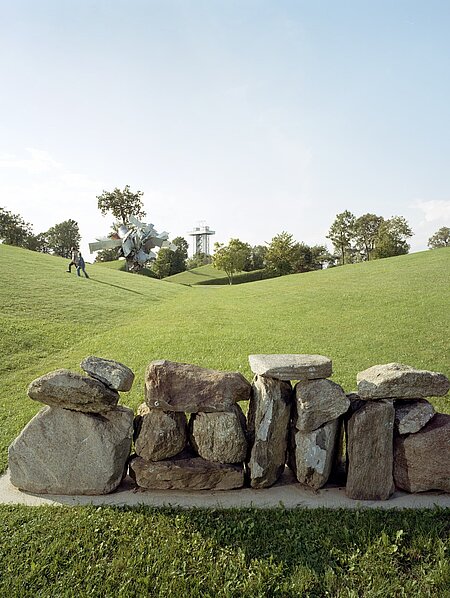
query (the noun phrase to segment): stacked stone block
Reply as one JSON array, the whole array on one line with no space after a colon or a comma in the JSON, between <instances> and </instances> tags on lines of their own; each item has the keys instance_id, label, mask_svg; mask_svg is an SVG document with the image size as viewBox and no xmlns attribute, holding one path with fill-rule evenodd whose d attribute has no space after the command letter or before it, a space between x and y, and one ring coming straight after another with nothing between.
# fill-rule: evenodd
<instances>
[{"instance_id":1,"label":"stacked stone block","mask_svg":"<svg viewBox=\"0 0 450 598\"><path fill-rule=\"evenodd\" d=\"M72 495L84 494L89 495L106 494L116 489L124 477L132 439L133 423L133 410L118 405L119 391L130 391L135 374L128 368L117 362L89 356L81 363L81 367L90 377L83 376L64 369L49 373L33 381L28 388L28 397L47 405L25 427L9 448L9 464L12 483L21 490L38 493Z\"/></svg>"},{"instance_id":2,"label":"stacked stone block","mask_svg":"<svg viewBox=\"0 0 450 598\"><path fill-rule=\"evenodd\" d=\"M318 355L289 354L285 355L251 355L249 359L252 370L256 375L253 384L253 391L249 413L249 425L253 442L248 466L251 486L256 488L269 486L276 482L283 472L288 452L288 462L299 482L315 489L322 487L328 481L339 438L340 416L348 409L349 401L340 386L327 379L332 373L332 363L329 358ZM293 379L298 381L294 389L290 386Z\"/></svg>"},{"instance_id":3,"label":"stacked stone block","mask_svg":"<svg viewBox=\"0 0 450 598\"><path fill-rule=\"evenodd\" d=\"M450 491L450 415L434 414L434 407L424 399L431 396L444 396L450 388L449 380L442 374L413 368L404 364L391 363L374 366L358 374L358 396L354 398L352 411L348 418L347 433L348 472L346 492L350 498L364 500L386 500L394 491L395 487L411 492L427 490L441 490Z\"/></svg>"},{"instance_id":4,"label":"stacked stone block","mask_svg":"<svg viewBox=\"0 0 450 598\"><path fill-rule=\"evenodd\" d=\"M171 489L222 490L242 487L244 482L244 462L247 450L245 417L237 402L249 399L251 386L241 374L206 369L194 365L164 361L151 362L145 375L146 401L135 421L135 454L130 461L130 474L139 487L146 489ZM185 413L192 414L188 427Z\"/></svg>"}]
</instances>

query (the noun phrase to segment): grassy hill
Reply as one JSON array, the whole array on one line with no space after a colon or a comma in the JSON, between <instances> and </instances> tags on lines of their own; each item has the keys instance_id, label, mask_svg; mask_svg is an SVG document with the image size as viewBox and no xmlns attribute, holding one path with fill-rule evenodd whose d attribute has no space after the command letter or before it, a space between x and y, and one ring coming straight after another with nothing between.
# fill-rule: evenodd
<instances>
[{"instance_id":1,"label":"grassy hill","mask_svg":"<svg viewBox=\"0 0 450 598\"><path fill-rule=\"evenodd\" d=\"M184 286L132 275L94 264L89 266L90 280L65 272L66 260L21 249L0 245L0 275L1 323L0 368L4 392L0 407L0 415L4 424L0 433L0 470L6 466L6 447L40 406L27 398L26 387L32 379L58 367L77 369L82 358L90 354L118 360L130 366L136 372L136 382L131 393L122 396L122 400L134 408L143 398L143 378L146 366L153 359L167 358L225 370L238 370L251 380L248 358L249 353L320 353L333 358L334 379L349 391L354 389L357 372L373 364L397 361L450 374L448 329L449 325L450 249L437 250L327 270L289 276L230 287ZM440 408L446 408L448 399L440 399Z\"/></svg>"},{"instance_id":2,"label":"grassy hill","mask_svg":"<svg viewBox=\"0 0 450 598\"><path fill-rule=\"evenodd\" d=\"M42 405L27 398L26 387L36 377L59 367L77 370L82 357L92 354L122 361L137 373L132 392L122 394L121 402L135 408L143 399L143 376L149 361L163 358L226 370L239 370L250 380L249 353L320 353L333 358L334 379L349 391L355 388L356 373L373 364L397 361L450 374L448 333L450 321L450 248L235 286L186 286L135 276L100 265L88 265L89 280L66 273L67 260L0 245L0 378L3 386L0 401L0 471L6 468L7 446ZM141 509L137 511L111 509L29 508L1 506L2 538L0 545L0 591L7 596L143 596L300 596L445 595L450 583L448 512L386 512L278 511L267 513L253 511L214 512ZM434 400L441 411L450 412L448 397Z\"/></svg>"},{"instance_id":3,"label":"grassy hill","mask_svg":"<svg viewBox=\"0 0 450 598\"><path fill-rule=\"evenodd\" d=\"M194 285L229 285L229 280L225 272L217 269L210 265L205 265L167 277L163 281L191 286ZM268 278L268 274L263 270L257 270L250 272L240 272L234 275L233 280L233 284L240 284Z\"/></svg>"}]
</instances>

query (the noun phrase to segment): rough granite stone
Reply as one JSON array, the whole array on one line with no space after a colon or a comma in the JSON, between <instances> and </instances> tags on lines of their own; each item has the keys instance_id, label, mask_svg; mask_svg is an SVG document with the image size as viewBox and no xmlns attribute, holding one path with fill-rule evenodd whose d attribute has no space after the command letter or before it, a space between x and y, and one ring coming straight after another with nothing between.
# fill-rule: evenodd
<instances>
[{"instance_id":1,"label":"rough granite stone","mask_svg":"<svg viewBox=\"0 0 450 598\"><path fill-rule=\"evenodd\" d=\"M396 436L394 444L394 479L397 487L408 492L418 492L436 490L450 492L450 415L437 413L421 430L408 436Z\"/></svg>"},{"instance_id":2,"label":"rough granite stone","mask_svg":"<svg viewBox=\"0 0 450 598\"><path fill-rule=\"evenodd\" d=\"M304 432L297 430L294 425L291 430L289 458L289 465L294 472L299 482L316 490L324 486L329 478L334 460L338 442L338 434L340 427L340 421L336 419L326 423L319 428L309 432Z\"/></svg>"},{"instance_id":3,"label":"rough granite stone","mask_svg":"<svg viewBox=\"0 0 450 598\"><path fill-rule=\"evenodd\" d=\"M119 394L102 383L89 377L83 376L65 369L61 369L49 373L34 380L28 387L28 396L32 399L51 406L89 413L102 413L115 408L119 399Z\"/></svg>"},{"instance_id":4,"label":"rough granite stone","mask_svg":"<svg viewBox=\"0 0 450 598\"><path fill-rule=\"evenodd\" d=\"M93 356L88 356L81 362L80 367L91 377L98 380L106 385L110 388L117 391L130 391L132 387L134 379L134 374L130 368L119 362Z\"/></svg>"},{"instance_id":5,"label":"rough granite stone","mask_svg":"<svg viewBox=\"0 0 450 598\"><path fill-rule=\"evenodd\" d=\"M393 477L393 433L395 412L392 401L381 401L370 402L355 412L349 420L347 429L348 473L346 491L348 497L359 500L387 500L394 490Z\"/></svg>"},{"instance_id":6,"label":"rough granite stone","mask_svg":"<svg viewBox=\"0 0 450 598\"><path fill-rule=\"evenodd\" d=\"M237 404L231 412L199 413L191 416L189 428L191 445L200 457L210 461L222 463L237 463L245 461L247 453L247 442L245 432L245 415Z\"/></svg>"},{"instance_id":7,"label":"rough granite stone","mask_svg":"<svg viewBox=\"0 0 450 598\"><path fill-rule=\"evenodd\" d=\"M147 461L139 457L132 458L129 465L130 475L140 488L151 490L228 490L242 487L244 483L244 470L242 465L213 463L187 453L167 460L155 462Z\"/></svg>"},{"instance_id":8,"label":"rough granite stone","mask_svg":"<svg viewBox=\"0 0 450 598\"><path fill-rule=\"evenodd\" d=\"M97 495L110 493L118 487L124 475L131 445L133 430L133 410L121 406L102 414L87 414L55 407L44 407L25 427L9 448L9 464L12 484L24 491L43 494L80 495Z\"/></svg>"},{"instance_id":9,"label":"rough granite stone","mask_svg":"<svg viewBox=\"0 0 450 598\"><path fill-rule=\"evenodd\" d=\"M414 401L405 401L407 400L397 401L394 403L395 411L395 425L399 434L405 434L416 433L421 429L433 418L435 411L433 405L424 399L419 399Z\"/></svg>"},{"instance_id":10,"label":"rough granite stone","mask_svg":"<svg viewBox=\"0 0 450 598\"><path fill-rule=\"evenodd\" d=\"M332 375L332 362L329 358L319 355L297 354L258 354L249 356L250 367L253 373L257 375L261 375L287 381L294 380L301 380L327 378Z\"/></svg>"},{"instance_id":11,"label":"rough granite stone","mask_svg":"<svg viewBox=\"0 0 450 598\"><path fill-rule=\"evenodd\" d=\"M283 472L285 466L290 415L290 411L293 397L293 391L290 383L264 376L255 376L253 383L253 390L248 413L248 433L251 449L248 465L250 477L250 483L253 488L261 488L268 487L274 484Z\"/></svg>"},{"instance_id":12,"label":"rough granite stone","mask_svg":"<svg viewBox=\"0 0 450 598\"><path fill-rule=\"evenodd\" d=\"M194 365L161 360L150 363L147 369L145 382L146 390L146 403L152 408L157 408L166 411L180 411L188 413L205 412L230 411L236 402L250 399L251 385L239 372L225 372L207 369Z\"/></svg>"},{"instance_id":13,"label":"rough granite stone","mask_svg":"<svg viewBox=\"0 0 450 598\"><path fill-rule=\"evenodd\" d=\"M361 399L393 398L400 399L414 399L446 395L450 387L450 382L444 374L430 371L416 369L411 366L395 363L376 365L357 374L358 392Z\"/></svg>"},{"instance_id":14,"label":"rough granite stone","mask_svg":"<svg viewBox=\"0 0 450 598\"><path fill-rule=\"evenodd\" d=\"M151 409L145 404L141 404L138 409L138 413L134 421L135 435L134 433L135 451L138 456L150 461L157 461L169 458L178 454L186 447L188 436L186 414L179 412L166 412L156 409Z\"/></svg>"},{"instance_id":15,"label":"rough granite stone","mask_svg":"<svg viewBox=\"0 0 450 598\"><path fill-rule=\"evenodd\" d=\"M321 380L301 381L296 384L295 389L294 415L295 425L298 430L305 432L310 432L318 428L327 422L336 419L347 411L350 405L350 401L347 397L341 386L330 380Z\"/></svg>"}]
</instances>

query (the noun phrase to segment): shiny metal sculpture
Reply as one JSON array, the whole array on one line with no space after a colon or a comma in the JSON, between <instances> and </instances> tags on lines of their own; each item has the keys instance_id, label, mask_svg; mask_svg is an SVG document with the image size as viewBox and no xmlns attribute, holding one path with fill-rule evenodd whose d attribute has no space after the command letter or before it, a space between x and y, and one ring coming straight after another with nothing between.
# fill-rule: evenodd
<instances>
[{"instance_id":1,"label":"shiny metal sculpture","mask_svg":"<svg viewBox=\"0 0 450 598\"><path fill-rule=\"evenodd\" d=\"M117 232L110 236L98 239L93 243L89 243L89 248L91 253L104 249L110 249L116 247L120 247L120 254L127 260L127 271L138 271L144 267L146 263L153 260L157 257L156 253L152 251L155 247L164 248L168 248L173 251L177 250L177 246L168 241L169 233L165 231L158 233L152 224L143 223L133 216L130 216L128 225L122 225L118 228Z\"/></svg>"}]
</instances>

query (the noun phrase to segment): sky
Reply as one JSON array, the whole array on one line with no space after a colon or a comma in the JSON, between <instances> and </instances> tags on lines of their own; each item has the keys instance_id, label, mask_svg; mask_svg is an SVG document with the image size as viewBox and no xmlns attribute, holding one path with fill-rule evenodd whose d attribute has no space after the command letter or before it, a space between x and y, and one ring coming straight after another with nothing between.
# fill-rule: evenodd
<instances>
[{"instance_id":1,"label":"sky","mask_svg":"<svg viewBox=\"0 0 450 598\"><path fill-rule=\"evenodd\" d=\"M450 225L450 2L431 0L308 0L0 0L0 207L21 215L37 234L66 219L77 220L82 237L81 251L90 262L88 243L108 234L114 218L100 215L95 197L116 187L142 191L147 223L189 240L188 231L203 221L215 231L212 242L238 238L253 245L266 243L283 230L309 245L328 243L326 235L337 213L349 210L358 216L368 212L386 217L404 215L413 230L411 251L426 250L428 238L441 227Z\"/></svg>"}]
</instances>

